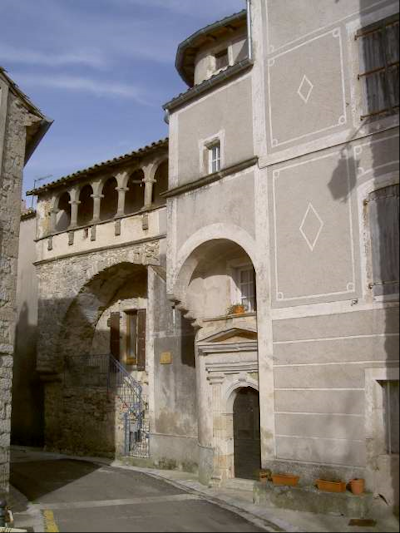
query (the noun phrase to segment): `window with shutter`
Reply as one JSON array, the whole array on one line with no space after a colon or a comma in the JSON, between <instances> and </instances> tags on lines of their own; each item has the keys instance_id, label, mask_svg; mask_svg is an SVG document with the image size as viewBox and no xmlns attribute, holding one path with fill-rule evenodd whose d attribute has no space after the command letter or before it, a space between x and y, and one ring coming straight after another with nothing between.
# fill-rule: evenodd
<instances>
[{"instance_id":1,"label":"window with shutter","mask_svg":"<svg viewBox=\"0 0 400 533\"><path fill-rule=\"evenodd\" d=\"M134 310L125 312L126 318L126 337L125 360L126 364L137 367L138 370L144 371L146 368L146 310Z\"/></svg>"},{"instance_id":2,"label":"window with shutter","mask_svg":"<svg viewBox=\"0 0 400 533\"><path fill-rule=\"evenodd\" d=\"M361 67L359 78L363 86L363 108L362 119L397 113L399 112L399 16L396 15L366 28L359 32L356 38L359 44L360 63Z\"/></svg>"},{"instance_id":3,"label":"window with shutter","mask_svg":"<svg viewBox=\"0 0 400 533\"><path fill-rule=\"evenodd\" d=\"M370 232L371 236L372 267L373 275L373 280L370 287L374 290L375 296L379 296L395 294L399 293L399 268L400 264L399 255L399 185L394 185L377 190L370 194L368 202Z\"/></svg>"},{"instance_id":4,"label":"window with shutter","mask_svg":"<svg viewBox=\"0 0 400 533\"><path fill-rule=\"evenodd\" d=\"M137 364L138 370L142 371L146 371L146 319L147 315L146 310L139 310L137 315L138 319L137 324L138 324L137 333Z\"/></svg>"},{"instance_id":5,"label":"window with shutter","mask_svg":"<svg viewBox=\"0 0 400 533\"><path fill-rule=\"evenodd\" d=\"M384 407L386 431L386 447L388 455L399 455L399 381L387 381L381 383L385 393L384 400Z\"/></svg>"}]
</instances>

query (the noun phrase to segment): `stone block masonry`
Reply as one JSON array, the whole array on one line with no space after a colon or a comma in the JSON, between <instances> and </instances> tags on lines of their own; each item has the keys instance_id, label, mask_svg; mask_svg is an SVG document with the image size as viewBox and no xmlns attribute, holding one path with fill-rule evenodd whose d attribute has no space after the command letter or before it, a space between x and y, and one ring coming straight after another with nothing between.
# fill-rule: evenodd
<instances>
[{"instance_id":1,"label":"stone block masonry","mask_svg":"<svg viewBox=\"0 0 400 533\"><path fill-rule=\"evenodd\" d=\"M9 467L9 455L11 420L11 397L14 335L16 319L16 295L18 243L21 207L22 175L25 159L26 128L29 117L29 113L17 97L10 93L6 102L1 101L0 116L0 123L6 124L4 134L4 143L0 143L0 152L3 156L0 176L0 494L8 491Z\"/></svg>"}]
</instances>

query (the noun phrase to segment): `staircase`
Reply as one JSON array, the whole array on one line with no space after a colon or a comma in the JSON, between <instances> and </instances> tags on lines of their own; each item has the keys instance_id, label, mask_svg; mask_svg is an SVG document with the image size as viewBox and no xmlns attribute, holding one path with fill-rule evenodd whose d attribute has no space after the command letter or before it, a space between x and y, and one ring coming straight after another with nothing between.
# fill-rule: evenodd
<instances>
[{"instance_id":1,"label":"staircase","mask_svg":"<svg viewBox=\"0 0 400 533\"><path fill-rule=\"evenodd\" d=\"M104 394L111 395L116 399L122 412L124 427L124 455L141 458L149 458L149 429L145 414L146 408L141 384L136 381L120 362L111 355L95 355L71 356L65 358L64 377L64 388L72 389L81 388L101 389Z\"/></svg>"}]
</instances>

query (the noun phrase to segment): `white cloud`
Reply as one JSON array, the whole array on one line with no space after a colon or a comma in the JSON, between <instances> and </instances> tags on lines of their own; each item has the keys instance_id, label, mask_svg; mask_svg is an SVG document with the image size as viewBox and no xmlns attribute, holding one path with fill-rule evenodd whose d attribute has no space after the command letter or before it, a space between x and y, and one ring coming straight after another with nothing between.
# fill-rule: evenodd
<instances>
[{"instance_id":1,"label":"white cloud","mask_svg":"<svg viewBox=\"0 0 400 533\"><path fill-rule=\"evenodd\" d=\"M53 88L71 92L84 92L92 94L99 97L116 97L134 100L139 104L149 106L153 105L148 100L143 97L143 92L138 86L120 83L101 81L85 77L64 75L58 76L34 74L23 74L13 73L13 77L22 86Z\"/></svg>"},{"instance_id":2,"label":"white cloud","mask_svg":"<svg viewBox=\"0 0 400 533\"><path fill-rule=\"evenodd\" d=\"M97 54L85 53L80 52L74 53L58 53L60 54L44 53L39 51L13 48L2 43L0 43L0 61L42 66L53 67L80 65L96 68L104 68L106 63L104 59Z\"/></svg>"},{"instance_id":3,"label":"white cloud","mask_svg":"<svg viewBox=\"0 0 400 533\"><path fill-rule=\"evenodd\" d=\"M202 16L206 16L210 18L228 14L232 14L236 10L240 10L246 8L245 0L189 0L114 0L122 4L130 4L163 9L177 13L187 15L192 15L195 17Z\"/></svg>"}]
</instances>

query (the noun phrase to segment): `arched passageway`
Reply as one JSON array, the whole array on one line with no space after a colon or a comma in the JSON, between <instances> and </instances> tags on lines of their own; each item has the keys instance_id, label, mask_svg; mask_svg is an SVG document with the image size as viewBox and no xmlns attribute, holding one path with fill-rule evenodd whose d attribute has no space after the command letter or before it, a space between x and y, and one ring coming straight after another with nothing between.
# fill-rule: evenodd
<instances>
[{"instance_id":1,"label":"arched passageway","mask_svg":"<svg viewBox=\"0 0 400 533\"><path fill-rule=\"evenodd\" d=\"M252 260L242 247L232 241L221 239L207 242L196 249L190 256L181 270L178 283L184 297L184 305L197 319L212 318L234 314L243 314L254 313L257 309L256 286L256 274Z\"/></svg>"},{"instance_id":2,"label":"arched passageway","mask_svg":"<svg viewBox=\"0 0 400 533\"><path fill-rule=\"evenodd\" d=\"M234 404L233 416L234 434L234 459L235 477L245 479L256 479L261 466L260 420L260 412L259 393L255 390L251 388L243 388L238 391Z\"/></svg>"}]
</instances>

